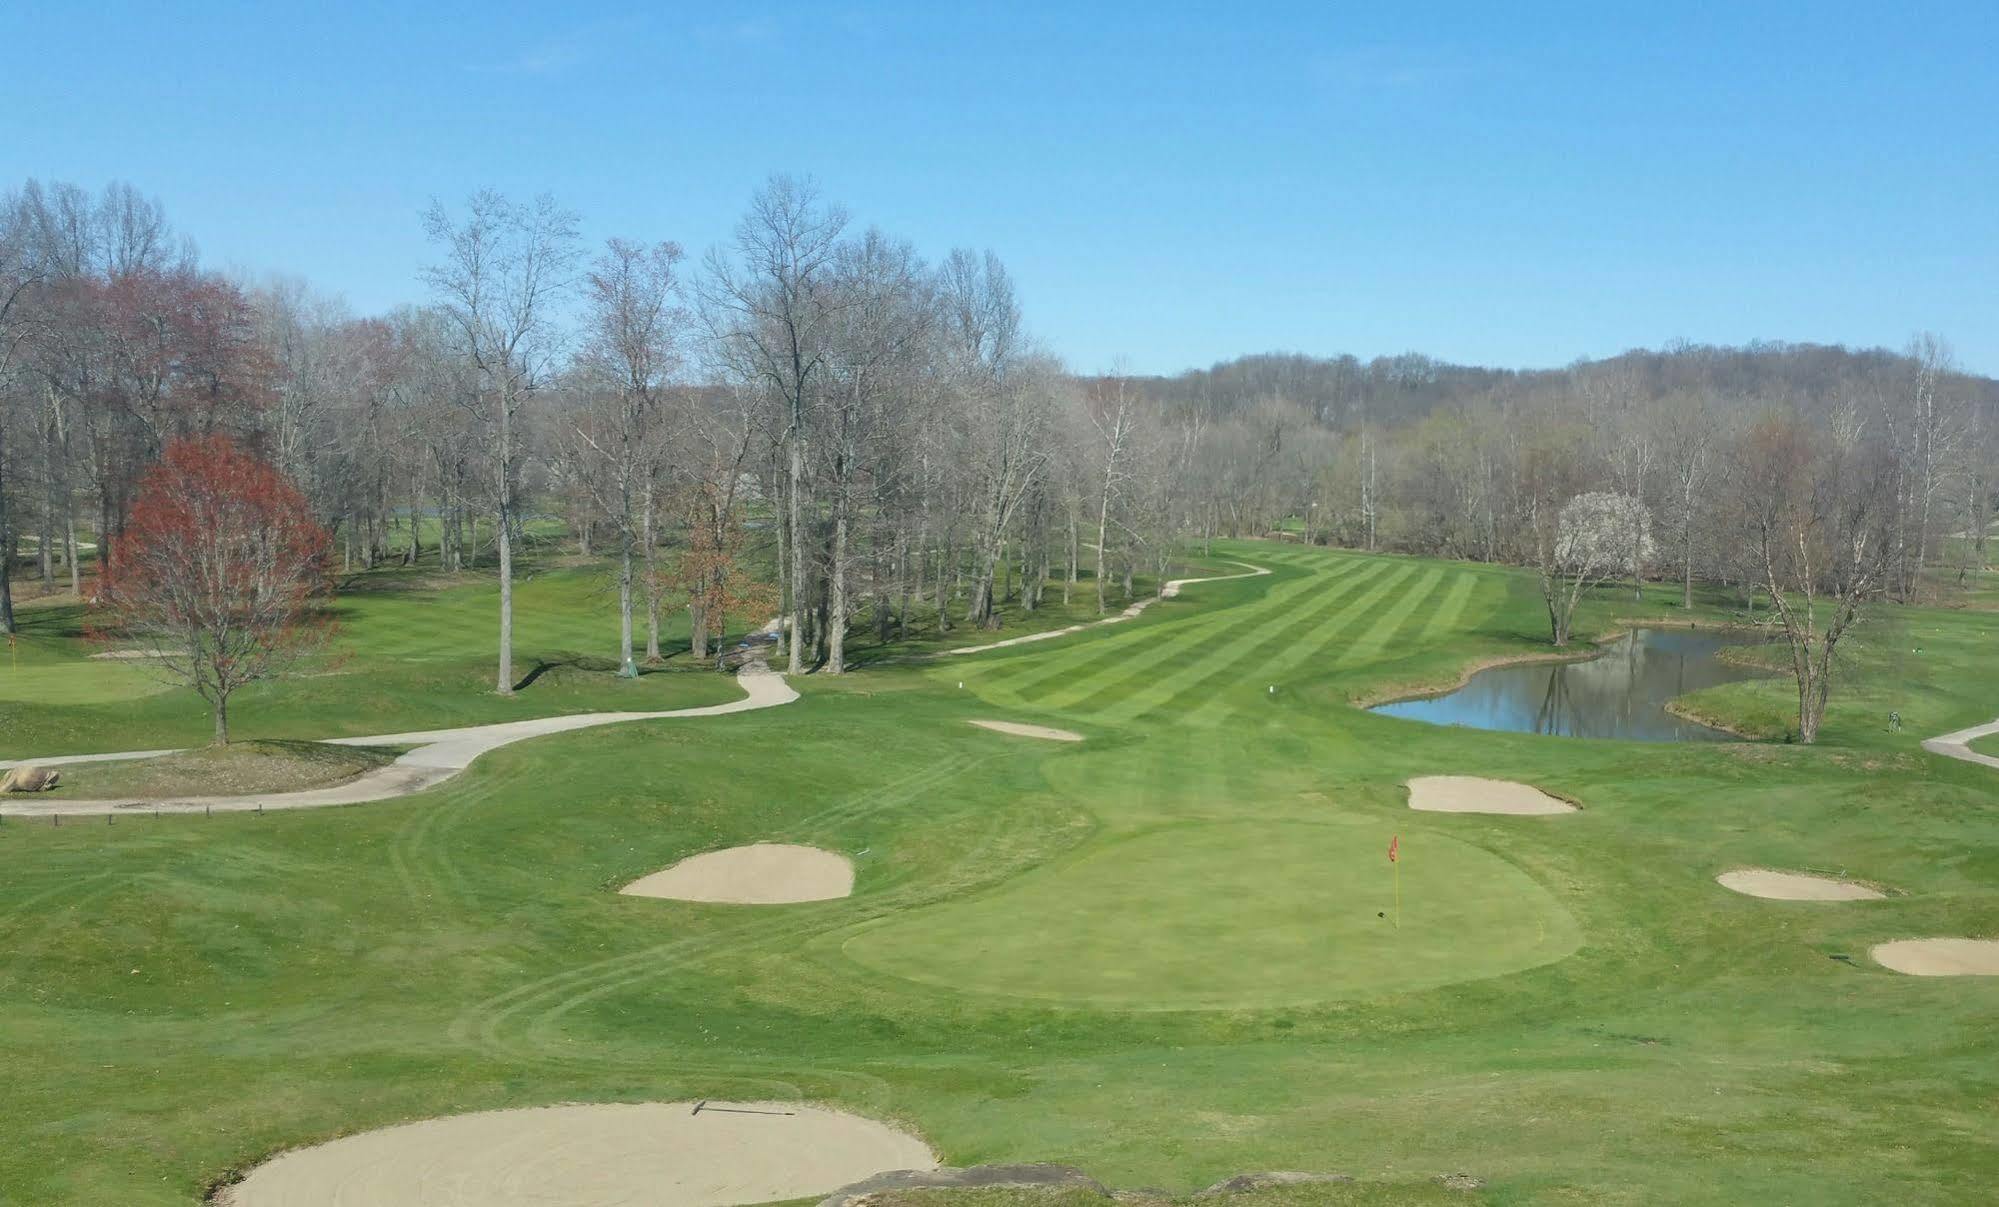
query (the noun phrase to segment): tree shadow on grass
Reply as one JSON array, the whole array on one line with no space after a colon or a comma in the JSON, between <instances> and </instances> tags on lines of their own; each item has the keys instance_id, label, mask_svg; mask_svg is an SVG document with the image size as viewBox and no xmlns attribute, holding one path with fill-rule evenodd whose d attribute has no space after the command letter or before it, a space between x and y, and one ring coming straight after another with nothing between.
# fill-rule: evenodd
<instances>
[{"instance_id":1,"label":"tree shadow on grass","mask_svg":"<svg viewBox=\"0 0 1999 1207\"><path fill-rule=\"evenodd\" d=\"M615 676L621 667L617 659L565 651L544 655L533 656L531 668L512 686L515 692L523 691L552 671L574 671L589 674ZM664 654L658 664L640 663L637 668L638 678L661 674L677 674L698 668L684 656L685 650Z\"/></svg>"}]
</instances>

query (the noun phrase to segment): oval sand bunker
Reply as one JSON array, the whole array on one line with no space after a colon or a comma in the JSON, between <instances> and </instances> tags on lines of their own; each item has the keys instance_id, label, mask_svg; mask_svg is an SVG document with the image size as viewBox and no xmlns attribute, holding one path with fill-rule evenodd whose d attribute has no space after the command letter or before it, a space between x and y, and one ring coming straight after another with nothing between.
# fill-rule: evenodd
<instances>
[{"instance_id":1,"label":"oval sand bunker","mask_svg":"<svg viewBox=\"0 0 1999 1207\"><path fill-rule=\"evenodd\" d=\"M1932 938L1893 941L1872 947L1870 954L1877 963L1894 971L1920 976L1999 976L1999 940L1983 940L1960 938Z\"/></svg>"},{"instance_id":2,"label":"oval sand bunker","mask_svg":"<svg viewBox=\"0 0 1999 1207\"><path fill-rule=\"evenodd\" d=\"M916 1137L857 1115L785 1103L678 1103L575 1105L466 1114L386 1128L283 1154L258 1167L217 1199L227 1207L592 1207L615 1204L673 1207L722 1207L822 1195L883 1170L935 1168L935 1155Z\"/></svg>"},{"instance_id":3,"label":"oval sand bunker","mask_svg":"<svg viewBox=\"0 0 1999 1207\"><path fill-rule=\"evenodd\" d=\"M1716 878L1718 883L1732 891L1760 898L1793 901L1843 901L1882 899L1884 894L1868 886L1826 877L1761 869L1738 869L1721 874Z\"/></svg>"},{"instance_id":4,"label":"oval sand bunker","mask_svg":"<svg viewBox=\"0 0 1999 1207\"><path fill-rule=\"evenodd\" d=\"M999 733L1065 742L1079 742L1083 740L1083 735L1067 730L1036 725L992 720L970 720L970 724Z\"/></svg>"},{"instance_id":5,"label":"oval sand bunker","mask_svg":"<svg viewBox=\"0 0 1999 1207\"><path fill-rule=\"evenodd\" d=\"M626 885L620 892L625 895L727 904L783 904L842 898L852 894L854 876L852 864L846 857L813 847L787 844L759 843L699 854Z\"/></svg>"},{"instance_id":6,"label":"oval sand bunker","mask_svg":"<svg viewBox=\"0 0 1999 1207\"><path fill-rule=\"evenodd\" d=\"M1408 780L1409 807L1422 811L1519 815L1555 815L1575 812L1577 808L1530 785L1516 782L1463 776L1424 776Z\"/></svg>"}]
</instances>

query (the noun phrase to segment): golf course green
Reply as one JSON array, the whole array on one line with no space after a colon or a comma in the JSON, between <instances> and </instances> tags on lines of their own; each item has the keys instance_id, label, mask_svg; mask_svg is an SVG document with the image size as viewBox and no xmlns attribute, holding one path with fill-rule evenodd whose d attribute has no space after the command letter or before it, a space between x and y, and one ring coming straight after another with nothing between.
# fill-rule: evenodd
<instances>
[{"instance_id":1,"label":"golf course green","mask_svg":"<svg viewBox=\"0 0 1999 1207\"><path fill-rule=\"evenodd\" d=\"M1192 585L1127 622L958 658L939 651L996 639L971 630L865 649L859 673L793 678L797 702L747 713L614 724L503 746L435 789L397 800L288 813L0 822L0 1203L186 1204L284 1150L414 1120L567 1103L805 1100L889 1122L922 1138L946 1164L1050 1160L1177 1196L1250 1169L1338 1170L1356 1182L1289 1188L1268 1202L1980 1202L1999 1178L1999 977L1901 975L1869 960L1872 945L1923 936L1999 937L1999 771L1923 753L1919 741L1999 714L1994 615L1977 607L1885 610L1857 630L1819 745L1781 742L1793 688L1777 678L1702 691L1698 711L1779 741L1647 744L1456 729L1372 714L1355 704L1451 685L1475 664L1547 653L1545 612L1529 571L1260 542L1214 542L1173 575L1272 573ZM728 677L687 667L616 680L602 566L542 568L518 590L520 691L491 694L491 586L364 575L341 598L335 654L311 677L245 691L234 713L244 738L355 737L593 710L678 708L738 698ZM26 609L16 663L0 662L0 759L199 744L209 719L188 692L125 690L144 668L91 658L75 609ZM695 854L759 842L816 846L853 860L852 897L752 907L620 896L618 888ZM1527 782L1584 807L1549 817L1414 812L1403 785L1428 774ZM1891 885L1880 901L1775 901L1729 892L1714 877L1752 866ZM1729 617L1736 600L1705 597L1689 615L1671 583L1634 602L1628 583L1586 601L1578 630ZM1009 618L1005 636L1096 618L1089 589L1069 608ZM1061 727L1082 741L1044 742L967 725L980 718ZM983 1191L963 1203L999 1207L1019 1192Z\"/></svg>"},{"instance_id":2,"label":"golf course green","mask_svg":"<svg viewBox=\"0 0 1999 1207\"><path fill-rule=\"evenodd\" d=\"M1559 959L1579 945L1578 929L1556 900L1524 873L1479 847L1440 835L1427 838L1400 886L1371 824L1349 816L1330 823L1231 822L1179 825L1093 845L1076 857L1030 871L991 893L921 911L865 930L842 943L844 953L878 972L903 975L944 988L1122 1009L1269 1008L1419 989L1506 973Z\"/></svg>"}]
</instances>

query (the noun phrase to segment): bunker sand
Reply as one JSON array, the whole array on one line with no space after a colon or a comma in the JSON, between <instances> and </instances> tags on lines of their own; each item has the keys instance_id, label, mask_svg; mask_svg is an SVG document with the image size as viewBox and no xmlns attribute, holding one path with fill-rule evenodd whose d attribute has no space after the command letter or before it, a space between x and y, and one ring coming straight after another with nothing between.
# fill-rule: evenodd
<instances>
[{"instance_id":1,"label":"bunker sand","mask_svg":"<svg viewBox=\"0 0 1999 1207\"><path fill-rule=\"evenodd\" d=\"M1738 869L1723 873L1715 879L1724 887L1742 894L1766 899L1796 901L1845 901L1882 899L1884 894L1868 886L1834 878L1764 869Z\"/></svg>"},{"instance_id":2,"label":"bunker sand","mask_svg":"<svg viewBox=\"0 0 1999 1207\"><path fill-rule=\"evenodd\" d=\"M623 895L727 904L781 904L826 900L851 896L854 878L852 863L844 856L809 846L769 843L759 843L698 854L627 885L620 890Z\"/></svg>"},{"instance_id":3,"label":"bunker sand","mask_svg":"<svg viewBox=\"0 0 1999 1207\"><path fill-rule=\"evenodd\" d=\"M1409 779L1409 807L1419 811L1516 815L1554 815L1577 812L1575 806L1524 783L1464 776L1426 776Z\"/></svg>"},{"instance_id":4,"label":"bunker sand","mask_svg":"<svg viewBox=\"0 0 1999 1207\"><path fill-rule=\"evenodd\" d=\"M1022 723L987 720L971 720L969 724L999 733L1062 742L1081 742L1084 736L1069 730Z\"/></svg>"},{"instance_id":5,"label":"bunker sand","mask_svg":"<svg viewBox=\"0 0 1999 1207\"><path fill-rule=\"evenodd\" d=\"M887 1169L934 1169L937 1158L921 1140L882 1123L842 1112L782 1103L677 1103L573 1105L469 1114L389 1127L286 1153L256 1168L216 1200L227 1207L648 1207L724 1207L820 1195Z\"/></svg>"},{"instance_id":6,"label":"bunker sand","mask_svg":"<svg viewBox=\"0 0 1999 1207\"><path fill-rule=\"evenodd\" d=\"M1983 940L1963 938L1929 938L1900 940L1876 945L1869 953L1878 964L1895 971L1918 976L1999 976L1999 940Z\"/></svg>"}]
</instances>

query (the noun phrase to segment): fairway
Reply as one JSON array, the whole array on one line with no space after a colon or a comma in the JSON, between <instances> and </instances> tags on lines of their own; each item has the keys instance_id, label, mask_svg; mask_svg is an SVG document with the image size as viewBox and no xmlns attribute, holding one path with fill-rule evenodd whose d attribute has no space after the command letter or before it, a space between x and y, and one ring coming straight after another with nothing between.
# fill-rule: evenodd
<instances>
[{"instance_id":1,"label":"fairway","mask_svg":"<svg viewBox=\"0 0 1999 1207\"><path fill-rule=\"evenodd\" d=\"M841 950L874 970L954 989L1086 1006L1150 1009L1287 1007L1360 996L1394 993L1495 976L1560 959L1579 945L1579 928L1555 900L1521 871L1476 846L1439 836L1425 837L1419 854L1404 846L1399 928L1394 874L1378 824L1204 824L1170 827L1094 846L1078 857L1030 873L983 897L917 912L846 939Z\"/></svg>"},{"instance_id":2,"label":"fairway","mask_svg":"<svg viewBox=\"0 0 1999 1207\"><path fill-rule=\"evenodd\" d=\"M1190 1190L1254 1169L1337 1169L1361 1179L1353 1202L1431 1201L1439 1171L1473 1172L1487 1201L1926 1201L1949 1179L1980 1188L1991 1174L1999 978L1902 974L1867 953L1901 939L1999 936L1999 774L1921 750L1921 738L1991 721L1989 613L1938 609L1897 613L1926 655L1900 661L1863 629L1821 745L1632 743L1452 729L1368 713L1353 702L1453 682L1473 663L1545 652L1545 614L1526 571L1256 542L1219 542L1172 574L1271 573L1193 585L1126 622L974 655L888 662L842 678L794 675L785 707L577 728L489 749L453 778L413 796L299 812L0 823L0 1201L192 1205L226 1172L381 1128L576 1103L810 1102L892 1126L950 1163L1058 1160L1114 1185ZM587 711L701 706L743 697L726 675L665 673L620 682L600 663L553 668L508 701L487 692L486 588L451 583L344 598L345 673L265 687L241 715L246 732L289 737L374 734ZM177 693L95 700L84 695L15 712L4 755L184 745L204 721ZM618 890L690 860L762 844L831 852L852 895L813 892L796 869L773 869L784 890L642 898ZM1408 783L1432 775L1529 785L1585 807L1552 817L1412 810ZM538 577L541 639L592 651L614 636L588 570ZM1745 897L1715 879L1747 867L1881 886L1884 898L1813 903ZM23 671L97 667L71 625L32 611ZM1701 692L1700 707L1755 723L1786 708L1784 681L1750 681ZM1675 586L1640 603L1608 591L1587 602L1589 633L1674 606ZM1049 742L977 727L997 718L1083 737Z\"/></svg>"}]
</instances>

